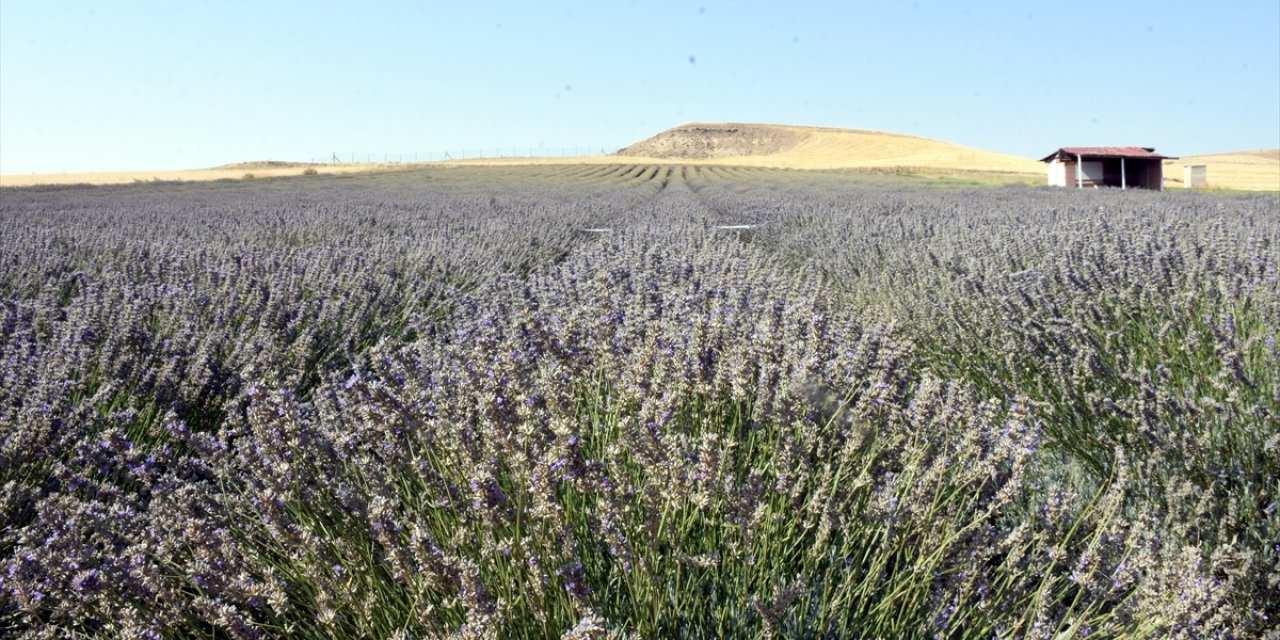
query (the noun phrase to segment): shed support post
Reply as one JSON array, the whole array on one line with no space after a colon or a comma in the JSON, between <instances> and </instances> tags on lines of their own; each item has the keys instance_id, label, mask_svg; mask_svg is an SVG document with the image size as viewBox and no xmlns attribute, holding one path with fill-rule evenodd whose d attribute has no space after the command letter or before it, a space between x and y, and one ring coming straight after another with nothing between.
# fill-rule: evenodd
<instances>
[{"instance_id":1,"label":"shed support post","mask_svg":"<svg viewBox=\"0 0 1280 640\"><path fill-rule=\"evenodd\" d=\"M1125 158L1121 156L1120 160L1121 160L1120 166L1121 170L1121 186L1122 190L1126 188L1126 179L1125 162Z\"/></svg>"},{"instance_id":2,"label":"shed support post","mask_svg":"<svg viewBox=\"0 0 1280 640\"><path fill-rule=\"evenodd\" d=\"M1080 154L1076 154L1077 163L1076 164L1076 175L1077 189L1081 189L1083 185L1082 182L1083 175L1082 168L1082 157Z\"/></svg>"}]
</instances>

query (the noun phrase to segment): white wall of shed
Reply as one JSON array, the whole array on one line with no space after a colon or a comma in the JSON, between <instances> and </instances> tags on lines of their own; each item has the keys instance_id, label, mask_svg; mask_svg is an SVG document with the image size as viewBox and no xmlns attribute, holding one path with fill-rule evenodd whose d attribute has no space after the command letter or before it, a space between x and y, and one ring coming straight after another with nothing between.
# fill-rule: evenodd
<instances>
[{"instance_id":1,"label":"white wall of shed","mask_svg":"<svg viewBox=\"0 0 1280 640\"><path fill-rule=\"evenodd\" d=\"M1048 186L1058 186L1063 187L1067 186L1067 165L1058 159L1055 159L1047 164L1047 172Z\"/></svg>"}]
</instances>

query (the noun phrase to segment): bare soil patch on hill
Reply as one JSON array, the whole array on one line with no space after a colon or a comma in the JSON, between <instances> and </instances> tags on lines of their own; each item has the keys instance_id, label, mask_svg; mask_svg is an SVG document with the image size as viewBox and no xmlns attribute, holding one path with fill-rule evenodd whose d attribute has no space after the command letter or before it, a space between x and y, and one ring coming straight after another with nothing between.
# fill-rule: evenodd
<instances>
[{"instance_id":1,"label":"bare soil patch on hill","mask_svg":"<svg viewBox=\"0 0 1280 640\"><path fill-rule=\"evenodd\" d=\"M745 156L774 155L788 150L809 136L807 132L797 129L763 125L737 124L707 124L693 123L668 130L620 150L616 155L630 157L697 159L723 158Z\"/></svg>"}]
</instances>

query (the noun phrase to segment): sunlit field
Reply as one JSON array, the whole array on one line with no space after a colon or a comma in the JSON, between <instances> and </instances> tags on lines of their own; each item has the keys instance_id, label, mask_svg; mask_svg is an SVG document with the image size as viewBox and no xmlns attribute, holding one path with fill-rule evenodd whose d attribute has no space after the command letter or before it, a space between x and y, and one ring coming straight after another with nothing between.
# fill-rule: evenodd
<instances>
[{"instance_id":1,"label":"sunlit field","mask_svg":"<svg viewBox=\"0 0 1280 640\"><path fill-rule=\"evenodd\" d=\"M1280 633L1280 204L1274 195L998 187L963 189L934 180L737 167L601 164L571 166L467 167L218 182L6 189L0 193L0 636L157 638L1254 638Z\"/></svg>"}]
</instances>

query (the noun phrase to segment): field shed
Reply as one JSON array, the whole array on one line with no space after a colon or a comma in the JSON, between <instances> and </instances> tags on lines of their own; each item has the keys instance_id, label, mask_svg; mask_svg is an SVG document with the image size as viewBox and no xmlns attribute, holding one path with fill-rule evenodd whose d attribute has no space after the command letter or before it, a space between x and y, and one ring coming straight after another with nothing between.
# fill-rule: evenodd
<instances>
[{"instance_id":1,"label":"field shed","mask_svg":"<svg viewBox=\"0 0 1280 640\"><path fill-rule=\"evenodd\" d=\"M1158 190L1163 189L1163 161L1167 158L1154 152L1154 148L1142 147L1063 147L1042 159L1048 166L1048 182L1050 186L1101 187L1140 188Z\"/></svg>"}]
</instances>

